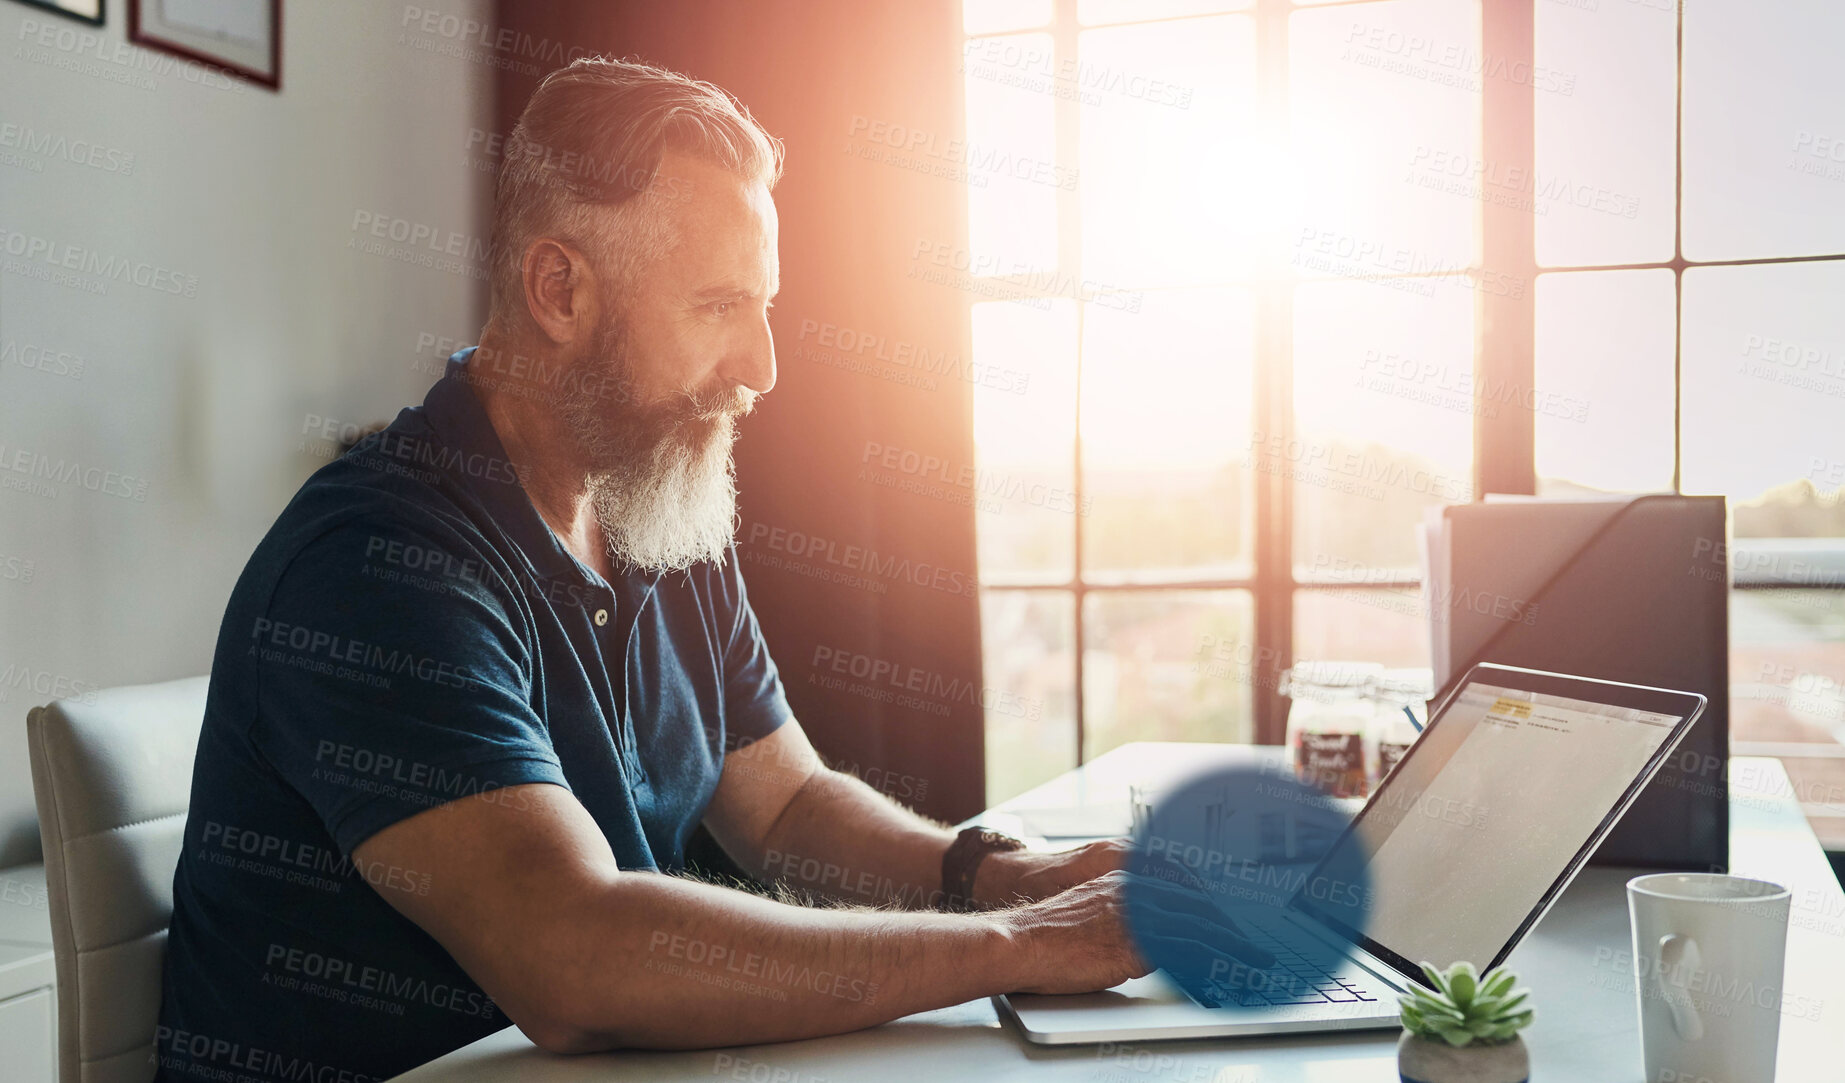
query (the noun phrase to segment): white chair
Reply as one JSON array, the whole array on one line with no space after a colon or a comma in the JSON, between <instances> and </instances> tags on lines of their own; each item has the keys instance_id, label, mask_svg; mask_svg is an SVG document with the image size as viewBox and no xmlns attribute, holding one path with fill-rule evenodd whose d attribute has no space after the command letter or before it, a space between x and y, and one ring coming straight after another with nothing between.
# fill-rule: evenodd
<instances>
[{"instance_id":1,"label":"white chair","mask_svg":"<svg viewBox=\"0 0 1845 1083\"><path fill-rule=\"evenodd\" d=\"M208 678L198 677L165 683L109 689L82 700L61 700L29 712L27 723L31 768L43 843L57 979L59 1083L145 1083L154 1076L153 1043L161 997L161 971L172 904L172 883L181 853L196 748L203 717Z\"/></svg>"}]
</instances>

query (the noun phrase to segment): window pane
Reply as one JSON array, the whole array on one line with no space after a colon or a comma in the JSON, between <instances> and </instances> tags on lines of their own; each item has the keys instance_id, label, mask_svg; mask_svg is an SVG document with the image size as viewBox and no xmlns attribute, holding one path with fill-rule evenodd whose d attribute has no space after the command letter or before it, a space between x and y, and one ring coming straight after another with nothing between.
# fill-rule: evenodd
<instances>
[{"instance_id":1,"label":"window pane","mask_svg":"<svg viewBox=\"0 0 1845 1083\"><path fill-rule=\"evenodd\" d=\"M1540 275L1537 281L1535 391L1526 404L1522 388L1482 388L1481 422L1489 425L1500 412L1530 408L1534 412L1536 466L1541 496L1580 495L1584 489L1618 492L1668 492L1672 487L1674 404L1674 279L1671 270L1578 272Z\"/></svg>"},{"instance_id":2,"label":"window pane","mask_svg":"<svg viewBox=\"0 0 1845 1083\"><path fill-rule=\"evenodd\" d=\"M1845 592L1836 587L1824 590L1737 590L1731 600L1731 671L1732 741L1740 745L1755 742L1810 744L1817 750L1845 739ZM1810 759L1786 755L1782 761L1816 832L1829 849L1845 849L1845 758Z\"/></svg>"},{"instance_id":3,"label":"window pane","mask_svg":"<svg viewBox=\"0 0 1845 1083\"><path fill-rule=\"evenodd\" d=\"M1378 662L1391 668L1430 666L1430 630L1426 606L1417 589L1378 589L1355 585L1297 590L1295 594L1295 658L1304 659ZM1342 576L1335 569L1331 577L1362 584L1362 577Z\"/></svg>"},{"instance_id":4,"label":"window pane","mask_svg":"<svg viewBox=\"0 0 1845 1083\"><path fill-rule=\"evenodd\" d=\"M1253 657L1252 605L1248 593L1239 591L1109 591L1087 594L1085 601L1085 752L1089 759L1131 741L1249 741L1251 731L1251 661Z\"/></svg>"},{"instance_id":5,"label":"window pane","mask_svg":"<svg viewBox=\"0 0 1845 1083\"><path fill-rule=\"evenodd\" d=\"M1732 499L1737 535L1753 535L1767 518L1780 522L1779 532L1804 536L1840 533L1845 517L1837 495L1845 480L1845 442L1840 439L1840 419L1845 416L1845 293L1845 263L1812 263L1690 269L1684 278L1682 428L1684 489L1692 492L1727 493Z\"/></svg>"},{"instance_id":6,"label":"window pane","mask_svg":"<svg viewBox=\"0 0 1845 1083\"><path fill-rule=\"evenodd\" d=\"M942 486L975 500L979 567L982 577L1020 573L1066 582L1073 575L1076 333L1076 303L1056 300L1039 309L1035 303L993 302L972 305L973 362L985 377L974 385L975 476L971 486Z\"/></svg>"},{"instance_id":7,"label":"window pane","mask_svg":"<svg viewBox=\"0 0 1845 1083\"><path fill-rule=\"evenodd\" d=\"M1251 423L1253 367L1253 316L1251 299L1245 291L1184 289L1147 292L1137 313L1093 303L1086 308L1083 335L1083 451L1087 504L1084 563L1085 570L1182 569L1229 578L1248 575L1253 512L1246 455Z\"/></svg>"},{"instance_id":8,"label":"window pane","mask_svg":"<svg viewBox=\"0 0 1845 1083\"><path fill-rule=\"evenodd\" d=\"M1293 172L1288 180L1296 206L1284 244L1298 271L1307 276L1375 277L1379 275L1466 269L1478 260L1478 195L1465 190L1448 191L1447 162L1477 162L1480 153L1478 76L1441 61L1445 55L1479 58L1479 6L1472 0L1391 0L1294 14L1289 18Z\"/></svg>"},{"instance_id":9,"label":"window pane","mask_svg":"<svg viewBox=\"0 0 1845 1083\"><path fill-rule=\"evenodd\" d=\"M1088 288L1137 288L1149 285L1219 283L1250 270L1256 224L1267 210L1259 195L1268 179L1267 158L1256 150L1254 119L1255 69L1253 22L1245 15L1085 31L1079 35L1081 123L1080 182L1084 234L1082 275Z\"/></svg>"},{"instance_id":10,"label":"window pane","mask_svg":"<svg viewBox=\"0 0 1845 1083\"><path fill-rule=\"evenodd\" d=\"M1074 595L1060 591L985 591L981 594L981 617L986 687L984 691L988 806L995 805L1076 766L1074 703Z\"/></svg>"},{"instance_id":11,"label":"window pane","mask_svg":"<svg viewBox=\"0 0 1845 1083\"><path fill-rule=\"evenodd\" d=\"M1705 260L1845 252L1845 65L1839 64L1839 44L1845 40L1845 5L1819 0L1766 4L1742 0L1702 0L1684 7L1684 252L1688 259Z\"/></svg>"},{"instance_id":12,"label":"window pane","mask_svg":"<svg viewBox=\"0 0 1845 1083\"><path fill-rule=\"evenodd\" d=\"M1096 25L1185 16L1244 9L1252 6L1255 0L1078 0L1077 12L1079 22L1085 25Z\"/></svg>"},{"instance_id":13,"label":"window pane","mask_svg":"<svg viewBox=\"0 0 1845 1083\"><path fill-rule=\"evenodd\" d=\"M968 148L1012 162L1055 163L1054 96L1049 78L1057 71L1048 33L969 40L964 51ZM1031 169L995 169L980 171L984 184L967 186L969 200L970 267L973 273L1009 273L1054 268L1057 257L1056 183L1043 183L1045 172Z\"/></svg>"},{"instance_id":14,"label":"window pane","mask_svg":"<svg viewBox=\"0 0 1845 1083\"><path fill-rule=\"evenodd\" d=\"M1673 255L1675 222L1677 21L1673 3L1536 3L1534 66L1569 81L1570 92L1535 94L1535 175L1497 171L1499 190L1528 201L1535 218L1537 257L1543 265L1580 265L1666 261Z\"/></svg>"},{"instance_id":15,"label":"window pane","mask_svg":"<svg viewBox=\"0 0 1845 1083\"><path fill-rule=\"evenodd\" d=\"M1294 556L1298 575L1308 577L1331 566L1414 572L1419 562L1415 531L1426 507L1471 500L1473 294L1448 279L1397 282L1425 294L1359 282L1312 283L1296 289L1294 321L1294 399L1297 439L1285 447L1271 437L1252 446L1254 465L1293 480L1296 523Z\"/></svg>"},{"instance_id":16,"label":"window pane","mask_svg":"<svg viewBox=\"0 0 1845 1083\"><path fill-rule=\"evenodd\" d=\"M965 33L971 34L989 34L1004 31L1030 29L1043 26L1049 22L1052 14L1052 0L963 0L963 20Z\"/></svg>"}]
</instances>

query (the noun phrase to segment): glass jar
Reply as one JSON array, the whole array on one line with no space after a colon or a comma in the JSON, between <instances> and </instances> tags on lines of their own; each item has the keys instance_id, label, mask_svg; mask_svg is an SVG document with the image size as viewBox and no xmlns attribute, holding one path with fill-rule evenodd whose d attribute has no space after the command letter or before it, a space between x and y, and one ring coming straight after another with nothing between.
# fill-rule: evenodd
<instances>
[{"instance_id":1,"label":"glass jar","mask_svg":"<svg viewBox=\"0 0 1845 1083\"><path fill-rule=\"evenodd\" d=\"M1373 790L1400 760L1417 738L1428 715L1427 702L1433 692L1431 669L1385 669L1374 682L1372 697L1373 712L1366 734L1366 759L1369 782Z\"/></svg>"},{"instance_id":2,"label":"glass jar","mask_svg":"<svg viewBox=\"0 0 1845 1083\"><path fill-rule=\"evenodd\" d=\"M1369 793L1364 736L1375 712L1370 697L1372 684L1384 671L1377 663L1312 661L1298 663L1284 675L1283 691L1290 699L1285 738L1295 776L1332 797L1363 797Z\"/></svg>"}]
</instances>

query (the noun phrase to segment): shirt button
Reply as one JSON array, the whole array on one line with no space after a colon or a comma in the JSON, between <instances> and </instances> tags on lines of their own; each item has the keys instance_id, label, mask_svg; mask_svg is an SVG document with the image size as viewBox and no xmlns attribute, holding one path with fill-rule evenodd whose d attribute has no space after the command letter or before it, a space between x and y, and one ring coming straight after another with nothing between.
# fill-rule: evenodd
<instances>
[{"instance_id":1,"label":"shirt button","mask_svg":"<svg viewBox=\"0 0 1845 1083\"><path fill-rule=\"evenodd\" d=\"M598 608L594 614L594 622L599 627L606 625L608 621L608 613L606 609Z\"/></svg>"}]
</instances>

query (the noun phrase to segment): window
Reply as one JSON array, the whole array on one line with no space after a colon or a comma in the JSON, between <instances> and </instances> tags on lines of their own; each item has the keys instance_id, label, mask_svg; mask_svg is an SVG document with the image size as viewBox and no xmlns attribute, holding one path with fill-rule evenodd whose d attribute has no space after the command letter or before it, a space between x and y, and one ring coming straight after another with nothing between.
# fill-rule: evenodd
<instances>
[{"instance_id":1,"label":"window","mask_svg":"<svg viewBox=\"0 0 1845 1083\"><path fill-rule=\"evenodd\" d=\"M1428 664L1413 527L1427 509L1487 492L1723 492L1733 507L1732 722L1737 752L1782 755L1822 839L1845 847L1845 455L1835 422L1845 401L1845 76L1824 51L1845 35L1845 10L1814 0L1774 6L1707 0L1680 20L1673 0L1539 0L1520 25L1514 8L1471 0L964 0L968 154L1049 166L1001 170L969 191L971 259L994 289L973 302L974 360L1021 377L976 388L976 448L985 498L977 509L988 678L1039 710L988 714L989 797L997 801L1130 739L1279 740L1285 709L1275 678L1296 657L1363 657L1399 666Z\"/></svg>"},{"instance_id":2,"label":"window","mask_svg":"<svg viewBox=\"0 0 1845 1083\"><path fill-rule=\"evenodd\" d=\"M1703 0L1679 18L1672 3L1537 4L1534 66L1573 72L1575 94L1536 97L1536 184L1565 193L1536 224L1535 385L1550 401L1574 405L1536 415L1534 468L1540 493L1671 490L1727 495L1731 511L1731 746L1736 754L1780 755L1811 823L1830 850L1845 849L1845 486L1837 421L1845 412L1845 189L1845 77L1822 53L1845 32L1845 9L1816 1L1761 6L1734 0Z\"/></svg>"},{"instance_id":3,"label":"window","mask_svg":"<svg viewBox=\"0 0 1845 1083\"><path fill-rule=\"evenodd\" d=\"M988 710L988 797L998 801L1128 740L1277 741L1285 714L1276 679L1299 649L1427 664L1426 636L1418 636L1413 525L1428 506L1471 498L1473 408L1464 389L1472 364L1480 243L1475 200L1441 191L1436 164L1479 156L1480 106L1465 74L1406 47L1408 39L1460 49L1479 36L1479 0L1393 0L1321 7L1229 0L966 0L963 62L969 163L1008 163L969 183L969 260L990 288L971 304L975 364L1008 376L975 387L979 549L988 679L1030 710Z\"/></svg>"}]
</instances>

